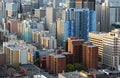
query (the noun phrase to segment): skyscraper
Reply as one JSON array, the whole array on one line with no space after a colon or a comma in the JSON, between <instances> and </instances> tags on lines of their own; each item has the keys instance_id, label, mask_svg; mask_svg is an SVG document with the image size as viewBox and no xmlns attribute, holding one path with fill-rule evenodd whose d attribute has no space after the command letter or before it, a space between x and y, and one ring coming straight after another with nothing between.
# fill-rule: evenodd
<instances>
[{"instance_id":1,"label":"skyscraper","mask_svg":"<svg viewBox=\"0 0 120 78\"><path fill-rule=\"evenodd\" d=\"M66 17L65 21L64 34L65 34L64 37L65 41L68 37L72 36L73 38L74 36L82 39L88 40L88 33L92 31L96 31L96 12L94 11L92 11L88 9L80 9L68 8L70 9L66 9Z\"/></svg>"},{"instance_id":2,"label":"skyscraper","mask_svg":"<svg viewBox=\"0 0 120 78\"><path fill-rule=\"evenodd\" d=\"M120 21L120 0L105 0L105 1L102 5L102 9L101 18L100 27L100 31L102 31L106 32L111 31L111 27L112 29L111 25L116 22Z\"/></svg>"}]
</instances>

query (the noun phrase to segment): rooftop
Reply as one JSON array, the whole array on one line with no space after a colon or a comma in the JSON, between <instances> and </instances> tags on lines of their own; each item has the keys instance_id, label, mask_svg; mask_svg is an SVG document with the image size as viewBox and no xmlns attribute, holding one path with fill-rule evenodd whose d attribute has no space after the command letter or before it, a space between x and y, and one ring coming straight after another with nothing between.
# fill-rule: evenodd
<instances>
[{"instance_id":1,"label":"rooftop","mask_svg":"<svg viewBox=\"0 0 120 78\"><path fill-rule=\"evenodd\" d=\"M70 72L66 73L61 73L59 74L66 78L82 78L84 77L80 76L79 72Z\"/></svg>"}]
</instances>

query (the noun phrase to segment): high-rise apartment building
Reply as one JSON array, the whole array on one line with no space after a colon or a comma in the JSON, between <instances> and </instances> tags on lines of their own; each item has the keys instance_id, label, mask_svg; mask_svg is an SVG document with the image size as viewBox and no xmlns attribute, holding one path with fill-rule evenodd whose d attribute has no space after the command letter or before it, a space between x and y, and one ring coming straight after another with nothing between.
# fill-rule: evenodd
<instances>
[{"instance_id":1,"label":"high-rise apartment building","mask_svg":"<svg viewBox=\"0 0 120 78\"><path fill-rule=\"evenodd\" d=\"M83 53L81 54L83 54L82 58L83 56L82 60L83 58L83 63L85 67L85 68L90 69L97 69L98 65L98 47L92 44L93 43L85 42L83 45Z\"/></svg>"},{"instance_id":2,"label":"high-rise apartment building","mask_svg":"<svg viewBox=\"0 0 120 78\"><path fill-rule=\"evenodd\" d=\"M101 59L103 55L103 39L106 34L107 33L89 33L89 42L92 42L94 45L98 46L98 54Z\"/></svg>"},{"instance_id":3,"label":"high-rise apartment building","mask_svg":"<svg viewBox=\"0 0 120 78\"><path fill-rule=\"evenodd\" d=\"M65 41L68 37L72 36L73 37L77 37L83 39L88 40L88 33L94 31L96 31L96 12L95 11L91 11L88 9L78 9L74 8L76 9L72 8L68 8L70 9L66 9L66 15L65 22L64 33L64 37Z\"/></svg>"},{"instance_id":4,"label":"high-rise apartment building","mask_svg":"<svg viewBox=\"0 0 120 78\"><path fill-rule=\"evenodd\" d=\"M103 64L113 68L118 68L116 67L120 66L120 29L117 29L113 30L110 32L105 36L104 35L103 48Z\"/></svg>"},{"instance_id":5,"label":"high-rise apartment building","mask_svg":"<svg viewBox=\"0 0 120 78\"><path fill-rule=\"evenodd\" d=\"M71 37L69 38L68 39L68 52L73 54L73 63L81 63L82 61L82 45L84 42L84 40L83 39L79 39L75 37Z\"/></svg>"}]
</instances>

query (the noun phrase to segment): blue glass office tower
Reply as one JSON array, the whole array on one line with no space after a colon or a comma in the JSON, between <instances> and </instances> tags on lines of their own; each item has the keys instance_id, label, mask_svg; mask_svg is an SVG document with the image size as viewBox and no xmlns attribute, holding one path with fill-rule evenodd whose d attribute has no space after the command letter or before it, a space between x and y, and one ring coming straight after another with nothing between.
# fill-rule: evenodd
<instances>
[{"instance_id":1,"label":"blue glass office tower","mask_svg":"<svg viewBox=\"0 0 120 78\"><path fill-rule=\"evenodd\" d=\"M96 12L94 11L92 11L88 9L82 9L70 8L66 10L66 17L64 31L64 37L65 41L68 37L77 37L81 39L85 39L87 42L88 38L88 33L91 32L96 31Z\"/></svg>"}]
</instances>

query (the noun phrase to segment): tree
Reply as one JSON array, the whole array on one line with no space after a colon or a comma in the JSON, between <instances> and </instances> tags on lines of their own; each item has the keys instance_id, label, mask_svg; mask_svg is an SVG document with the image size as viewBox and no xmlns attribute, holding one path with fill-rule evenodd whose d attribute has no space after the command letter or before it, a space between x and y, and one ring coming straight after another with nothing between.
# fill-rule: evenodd
<instances>
[{"instance_id":1,"label":"tree","mask_svg":"<svg viewBox=\"0 0 120 78\"><path fill-rule=\"evenodd\" d=\"M74 70L79 70L77 71L84 70L84 66L82 64L76 63L74 65Z\"/></svg>"},{"instance_id":2,"label":"tree","mask_svg":"<svg viewBox=\"0 0 120 78\"><path fill-rule=\"evenodd\" d=\"M40 63L40 59L38 58L36 59L34 64L39 67Z\"/></svg>"},{"instance_id":3,"label":"tree","mask_svg":"<svg viewBox=\"0 0 120 78\"><path fill-rule=\"evenodd\" d=\"M67 72L71 72L74 71L74 65L71 64L67 64L66 69Z\"/></svg>"}]
</instances>

